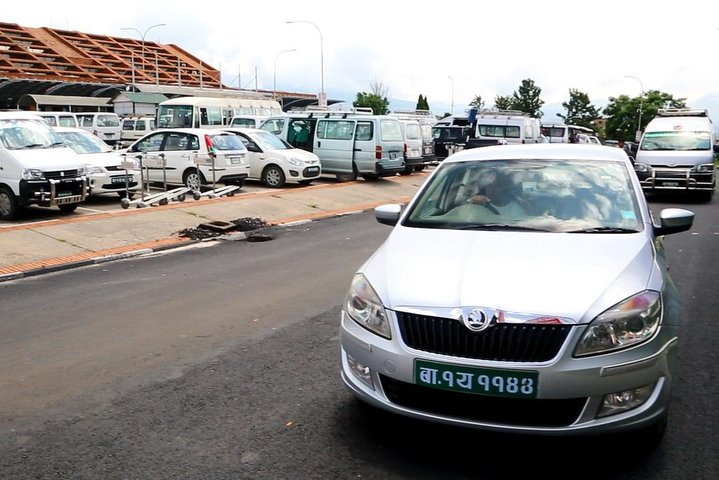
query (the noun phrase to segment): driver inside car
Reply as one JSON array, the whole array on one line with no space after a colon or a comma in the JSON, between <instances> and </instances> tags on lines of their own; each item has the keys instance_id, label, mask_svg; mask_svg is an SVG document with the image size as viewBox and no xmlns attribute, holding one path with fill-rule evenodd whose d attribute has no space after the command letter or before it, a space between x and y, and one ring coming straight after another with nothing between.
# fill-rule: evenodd
<instances>
[{"instance_id":1,"label":"driver inside car","mask_svg":"<svg viewBox=\"0 0 719 480\"><path fill-rule=\"evenodd\" d=\"M506 172L496 171L482 174L483 184L480 188L477 181L473 182L468 185L468 191L472 192L468 198L467 203L484 206L497 215L510 217L527 216L527 211L523 204L524 202L520 195L520 186L516 183L511 174Z\"/></svg>"}]
</instances>

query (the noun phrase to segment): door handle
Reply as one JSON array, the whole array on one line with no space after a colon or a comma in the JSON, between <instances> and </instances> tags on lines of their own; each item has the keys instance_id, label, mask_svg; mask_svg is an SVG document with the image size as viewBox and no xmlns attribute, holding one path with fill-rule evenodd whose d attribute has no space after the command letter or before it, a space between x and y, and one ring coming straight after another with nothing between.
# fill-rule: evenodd
<instances>
[{"instance_id":1,"label":"door handle","mask_svg":"<svg viewBox=\"0 0 719 480\"><path fill-rule=\"evenodd\" d=\"M317 148L320 148L321 147L321 143L319 140L317 143Z\"/></svg>"},{"instance_id":2,"label":"door handle","mask_svg":"<svg viewBox=\"0 0 719 480\"><path fill-rule=\"evenodd\" d=\"M359 148L354 148L353 151L358 152L363 150Z\"/></svg>"}]
</instances>

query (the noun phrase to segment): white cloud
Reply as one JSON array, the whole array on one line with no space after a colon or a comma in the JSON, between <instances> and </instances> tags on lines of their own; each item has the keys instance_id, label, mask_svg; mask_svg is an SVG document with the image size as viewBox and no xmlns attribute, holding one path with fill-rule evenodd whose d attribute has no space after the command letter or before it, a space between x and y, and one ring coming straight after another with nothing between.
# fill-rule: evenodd
<instances>
[{"instance_id":1,"label":"white cloud","mask_svg":"<svg viewBox=\"0 0 719 480\"><path fill-rule=\"evenodd\" d=\"M621 95L639 96L640 84L626 75L638 76L645 90L659 90L687 100L690 107L703 98L716 98L719 88L716 78L716 46L719 42L719 3L701 0L636 2L610 0L598 3L557 0L550 2L523 0L496 3L459 0L447 3L432 1L399 2L371 0L360 2L308 0L300 3L285 0L244 2L168 0L144 1L126 0L103 12L96 2L35 0L30 8L18 2L3 6L3 21L31 27L48 27L135 38L140 34L122 27L143 31L159 22L167 25L149 29L145 40L176 44L222 71L225 83L236 85L238 74L246 87L253 88L256 70L258 88L271 89L276 78L278 89L317 93L323 76L328 96L352 100L356 91L370 91L370 84L378 80L388 87L390 97L413 102L423 93L436 112L446 111L453 100L458 112L478 94L490 105L496 95L510 95L524 79L531 78L542 90L542 99L549 105L566 101L570 87L585 92L600 107L609 97ZM314 23L287 24L287 20L302 20ZM295 49L278 57L280 50Z\"/></svg>"}]
</instances>

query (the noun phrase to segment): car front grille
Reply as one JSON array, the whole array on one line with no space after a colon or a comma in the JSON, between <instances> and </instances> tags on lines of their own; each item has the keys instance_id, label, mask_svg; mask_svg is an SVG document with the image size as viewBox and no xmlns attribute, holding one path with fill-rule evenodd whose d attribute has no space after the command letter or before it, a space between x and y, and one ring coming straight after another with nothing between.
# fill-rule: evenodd
<instances>
[{"instance_id":1,"label":"car front grille","mask_svg":"<svg viewBox=\"0 0 719 480\"><path fill-rule=\"evenodd\" d=\"M517 426L553 428L566 426L575 422L581 413L587 400L586 398L557 399L526 399L491 396L442 390L399 381L380 374L381 385L389 400L397 405L422 412L472 421Z\"/></svg>"},{"instance_id":2,"label":"car front grille","mask_svg":"<svg viewBox=\"0 0 719 480\"><path fill-rule=\"evenodd\" d=\"M78 176L78 169L71 169L73 170L50 171L44 171L44 177L49 180L50 179L55 179L74 178Z\"/></svg>"},{"instance_id":3,"label":"car front grille","mask_svg":"<svg viewBox=\"0 0 719 480\"><path fill-rule=\"evenodd\" d=\"M541 362L550 360L555 357L569 334L571 325L521 324L499 323L482 332L473 332L466 328L461 321L454 319L396 312L402 339L407 346L418 350L458 357L499 361L526 362Z\"/></svg>"}]
</instances>

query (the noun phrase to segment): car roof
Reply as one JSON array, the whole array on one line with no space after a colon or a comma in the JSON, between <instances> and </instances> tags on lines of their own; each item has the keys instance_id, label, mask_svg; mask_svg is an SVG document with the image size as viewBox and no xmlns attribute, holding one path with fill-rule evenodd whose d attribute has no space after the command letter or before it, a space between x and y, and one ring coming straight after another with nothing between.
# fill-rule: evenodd
<instances>
[{"instance_id":1,"label":"car roof","mask_svg":"<svg viewBox=\"0 0 719 480\"><path fill-rule=\"evenodd\" d=\"M254 133L271 133L265 130L256 128L240 127L229 127L227 128L222 128L221 130L229 132L237 132L249 134Z\"/></svg>"},{"instance_id":2,"label":"car roof","mask_svg":"<svg viewBox=\"0 0 719 480\"><path fill-rule=\"evenodd\" d=\"M76 133L88 134L92 135L93 134L84 129L75 127L53 126L52 129L57 132L61 133L78 132Z\"/></svg>"},{"instance_id":3,"label":"car roof","mask_svg":"<svg viewBox=\"0 0 719 480\"><path fill-rule=\"evenodd\" d=\"M461 151L445 159L442 163L450 163L483 160L510 160L521 159L554 160L558 159L595 161L600 160L624 161L629 162L627 155L622 149L605 145L587 144L552 143L539 143L537 144L517 144L480 147Z\"/></svg>"}]
</instances>

